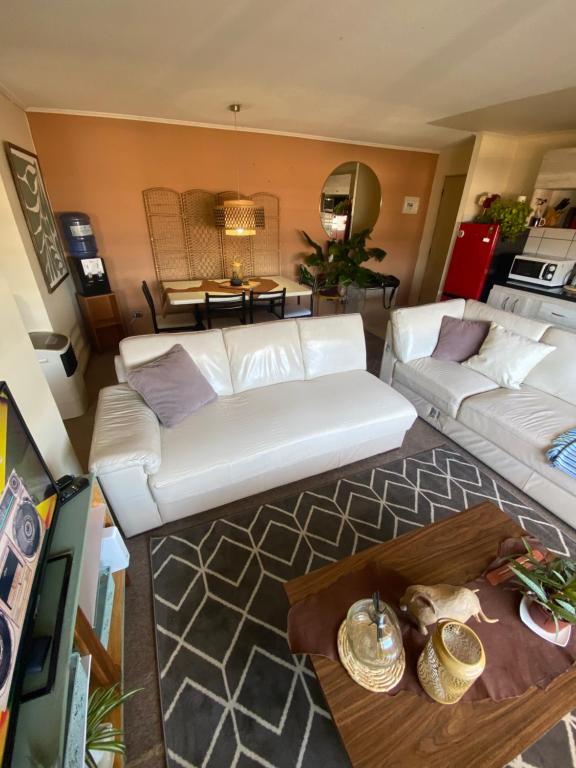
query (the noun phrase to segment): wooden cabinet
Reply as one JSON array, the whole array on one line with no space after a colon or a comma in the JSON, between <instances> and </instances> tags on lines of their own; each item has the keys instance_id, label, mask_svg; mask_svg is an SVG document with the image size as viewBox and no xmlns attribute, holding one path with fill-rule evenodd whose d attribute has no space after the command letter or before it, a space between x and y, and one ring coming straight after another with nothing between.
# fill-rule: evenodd
<instances>
[{"instance_id":1,"label":"wooden cabinet","mask_svg":"<svg viewBox=\"0 0 576 768\"><path fill-rule=\"evenodd\" d=\"M84 296L77 294L78 301L92 345L97 352L116 348L119 342L125 335L125 330L114 293L93 296Z\"/></svg>"}]
</instances>

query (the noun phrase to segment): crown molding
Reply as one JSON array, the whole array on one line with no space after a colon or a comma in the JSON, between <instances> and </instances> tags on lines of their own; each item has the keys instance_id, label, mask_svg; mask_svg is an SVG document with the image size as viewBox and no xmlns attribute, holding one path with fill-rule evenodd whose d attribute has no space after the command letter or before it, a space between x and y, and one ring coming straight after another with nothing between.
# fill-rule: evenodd
<instances>
[{"instance_id":1,"label":"crown molding","mask_svg":"<svg viewBox=\"0 0 576 768\"><path fill-rule=\"evenodd\" d=\"M4 96L11 103L24 111L26 111L24 104L19 100L3 82L0 82L0 95Z\"/></svg>"},{"instance_id":2,"label":"crown molding","mask_svg":"<svg viewBox=\"0 0 576 768\"><path fill-rule=\"evenodd\" d=\"M28 113L41 113L76 116L148 122L227 131L234 131L234 127L229 125L144 116L100 112L37 107L29 107L24 110ZM237 131L241 132L271 135L317 141L328 142L385 149L436 154L440 154L441 150L437 149L405 146L372 142L358 141L332 137L276 130L242 127L238 126Z\"/></svg>"}]
</instances>

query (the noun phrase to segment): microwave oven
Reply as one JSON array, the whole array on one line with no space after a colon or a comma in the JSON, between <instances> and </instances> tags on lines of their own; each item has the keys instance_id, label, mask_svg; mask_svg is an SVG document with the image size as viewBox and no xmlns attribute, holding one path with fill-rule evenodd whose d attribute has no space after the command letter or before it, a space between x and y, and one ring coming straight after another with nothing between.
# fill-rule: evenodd
<instances>
[{"instance_id":1,"label":"microwave oven","mask_svg":"<svg viewBox=\"0 0 576 768\"><path fill-rule=\"evenodd\" d=\"M562 287L567 281L576 264L576 260L553 260L548 257L526 254L521 254L515 256L509 272L508 279L532 284L547 288Z\"/></svg>"}]
</instances>

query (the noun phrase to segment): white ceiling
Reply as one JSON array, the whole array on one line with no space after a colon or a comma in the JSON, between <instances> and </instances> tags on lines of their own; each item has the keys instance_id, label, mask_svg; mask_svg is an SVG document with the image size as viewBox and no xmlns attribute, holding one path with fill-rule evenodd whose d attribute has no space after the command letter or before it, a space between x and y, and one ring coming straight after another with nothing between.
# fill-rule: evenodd
<instances>
[{"instance_id":1,"label":"white ceiling","mask_svg":"<svg viewBox=\"0 0 576 768\"><path fill-rule=\"evenodd\" d=\"M441 149L480 127L486 130L554 131L554 114L544 115L535 95L576 87L575 17L573 0L332 0L211 0L3 0L0 27L0 84L23 107L71 110L162 118L221 125L231 123L225 106L234 101L243 103L240 126L364 142ZM512 101L521 102L520 111L508 110L504 128L496 129L488 111L476 120L474 112ZM576 107L570 126L576 128Z\"/></svg>"}]
</instances>

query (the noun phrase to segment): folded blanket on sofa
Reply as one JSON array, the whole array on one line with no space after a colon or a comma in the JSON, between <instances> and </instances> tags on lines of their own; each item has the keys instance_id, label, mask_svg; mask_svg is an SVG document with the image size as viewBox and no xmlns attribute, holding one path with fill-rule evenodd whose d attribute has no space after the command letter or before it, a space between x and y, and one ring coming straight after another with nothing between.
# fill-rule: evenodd
<instances>
[{"instance_id":1,"label":"folded blanket on sofa","mask_svg":"<svg viewBox=\"0 0 576 768\"><path fill-rule=\"evenodd\" d=\"M552 448L547 452L547 456L552 465L572 476L576 478L576 428L565 433L554 439Z\"/></svg>"}]
</instances>

